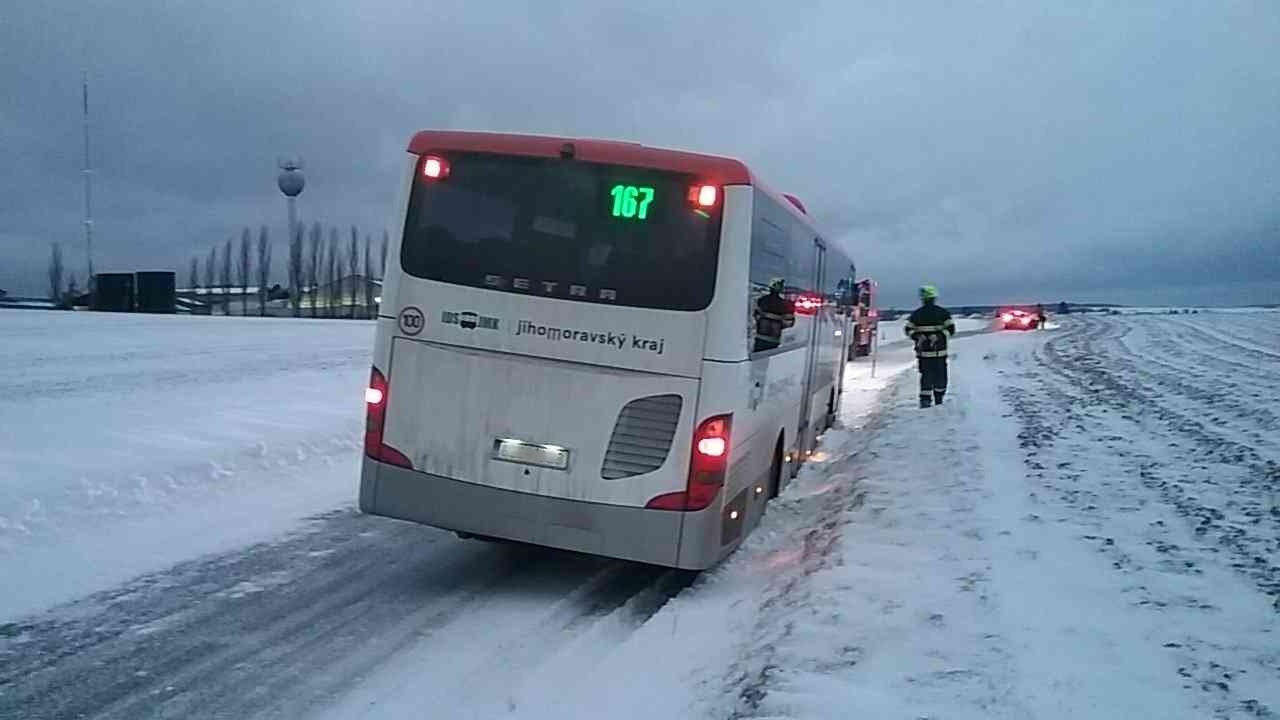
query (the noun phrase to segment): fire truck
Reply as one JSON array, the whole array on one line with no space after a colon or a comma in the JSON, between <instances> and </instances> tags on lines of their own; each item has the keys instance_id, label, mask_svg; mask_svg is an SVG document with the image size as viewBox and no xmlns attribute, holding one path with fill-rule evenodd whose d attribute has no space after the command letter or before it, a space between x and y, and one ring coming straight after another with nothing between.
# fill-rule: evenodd
<instances>
[{"instance_id":1,"label":"fire truck","mask_svg":"<svg viewBox=\"0 0 1280 720\"><path fill-rule=\"evenodd\" d=\"M879 314L875 302L878 292L876 282L868 277L856 282L854 288L854 299L852 337L850 343L853 357L864 357L870 354L878 329Z\"/></svg>"}]
</instances>

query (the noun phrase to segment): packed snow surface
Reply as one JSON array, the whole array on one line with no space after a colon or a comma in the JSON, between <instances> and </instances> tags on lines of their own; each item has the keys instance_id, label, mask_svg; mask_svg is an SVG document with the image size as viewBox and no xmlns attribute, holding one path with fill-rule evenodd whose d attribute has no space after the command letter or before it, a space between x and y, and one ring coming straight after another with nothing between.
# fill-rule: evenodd
<instances>
[{"instance_id":1,"label":"packed snow surface","mask_svg":"<svg viewBox=\"0 0 1280 720\"><path fill-rule=\"evenodd\" d=\"M1051 331L984 334L956 339L948 404L918 410L909 347L892 346L852 364L840 422L741 549L719 567L698 575L524 547L461 541L444 532L355 513L357 392L367 365L368 324L225 319L127 318L154 345L136 360L112 360L129 348L96 318L64 320L60 351L29 335L40 329L0 314L12 354L94 353L98 363L50 365L38 384L18 373L4 377L42 409L34 416L0 395L6 427L19 417L17 443L4 436L1 574L35 585L0 618L0 717L675 718L1268 718L1280 713L1280 327L1262 312L1196 315L1065 318ZM133 463L126 472L92 476L129 492L133 475L199 477L149 501L127 492L104 514L77 492L76 474ZM104 554L66 554L72 537L99 538L114 554L146 556L130 580L54 581L55 574L82 578ZM171 532L175 516L198 528L257 518L251 531L196 541ZM150 403L205 414L206 424L151 418ZM61 383L82 387L55 408L37 390ZM154 448L154 464L110 449L121 442ZM127 416L149 433L171 432L171 441L134 439L122 422ZM274 406L256 417L241 393L257 390ZM144 377L170 373L182 391L166 393ZM57 560L42 574L26 566L28 553ZM185 475L178 468L210 464L232 472Z\"/></svg>"}]
</instances>

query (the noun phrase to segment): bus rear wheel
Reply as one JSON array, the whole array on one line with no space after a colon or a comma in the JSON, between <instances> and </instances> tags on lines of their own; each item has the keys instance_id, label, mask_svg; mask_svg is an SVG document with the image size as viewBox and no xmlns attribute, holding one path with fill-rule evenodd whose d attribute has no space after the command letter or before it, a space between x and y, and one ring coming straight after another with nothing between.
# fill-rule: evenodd
<instances>
[{"instance_id":1,"label":"bus rear wheel","mask_svg":"<svg viewBox=\"0 0 1280 720\"><path fill-rule=\"evenodd\" d=\"M771 500L779 495L782 476L783 456L784 441L782 436L780 435L776 444L769 475L767 498Z\"/></svg>"}]
</instances>

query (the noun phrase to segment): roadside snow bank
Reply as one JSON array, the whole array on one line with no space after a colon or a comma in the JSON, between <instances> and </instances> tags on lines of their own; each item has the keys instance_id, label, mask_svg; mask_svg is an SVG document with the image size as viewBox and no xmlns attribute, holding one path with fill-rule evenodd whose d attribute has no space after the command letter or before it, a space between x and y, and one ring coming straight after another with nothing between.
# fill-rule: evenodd
<instances>
[{"instance_id":1,"label":"roadside snow bank","mask_svg":"<svg viewBox=\"0 0 1280 720\"><path fill-rule=\"evenodd\" d=\"M0 617L33 610L193 556L236 545L285 528L307 515L353 501L362 422L360 391L367 378L373 326L366 322L0 311L0 366L20 369L0 376L0 573L8 587L0 596Z\"/></svg>"}]
</instances>

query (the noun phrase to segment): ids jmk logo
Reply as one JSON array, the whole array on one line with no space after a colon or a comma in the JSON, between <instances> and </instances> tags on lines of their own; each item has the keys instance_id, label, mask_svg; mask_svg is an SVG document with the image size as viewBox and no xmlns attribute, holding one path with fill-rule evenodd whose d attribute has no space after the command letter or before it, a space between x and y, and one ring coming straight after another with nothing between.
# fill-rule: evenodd
<instances>
[{"instance_id":1,"label":"ids jmk logo","mask_svg":"<svg viewBox=\"0 0 1280 720\"><path fill-rule=\"evenodd\" d=\"M476 329L493 330L498 330L500 325L499 318L479 315L475 312L467 311L458 312L452 311L442 311L441 319L442 324L451 325L456 325L463 329L470 330Z\"/></svg>"}]
</instances>

